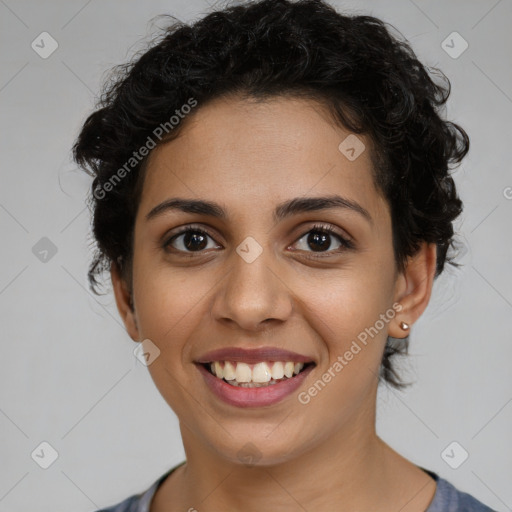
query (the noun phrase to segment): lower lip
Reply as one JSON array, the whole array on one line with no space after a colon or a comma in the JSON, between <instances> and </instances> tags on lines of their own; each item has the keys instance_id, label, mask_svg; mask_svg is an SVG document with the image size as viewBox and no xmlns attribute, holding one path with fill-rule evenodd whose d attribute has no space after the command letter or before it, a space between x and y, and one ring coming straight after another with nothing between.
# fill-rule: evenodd
<instances>
[{"instance_id":1,"label":"lower lip","mask_svg":"<svg viewBox=\"0 0 512 512\"><path fill-rule=\"evenodd\" d=\"M229 384L213 375L201 364L197 364L198 369L202 374L208 386L216 396L228 404L242 408L267 406L277 403L295 391L299 387L310 372L314 367L314 365L309 366L301 372L293 377L284 380L276 384L270 385L264 387L248 388L240 387Z\"/></svg>"}]
</instances>

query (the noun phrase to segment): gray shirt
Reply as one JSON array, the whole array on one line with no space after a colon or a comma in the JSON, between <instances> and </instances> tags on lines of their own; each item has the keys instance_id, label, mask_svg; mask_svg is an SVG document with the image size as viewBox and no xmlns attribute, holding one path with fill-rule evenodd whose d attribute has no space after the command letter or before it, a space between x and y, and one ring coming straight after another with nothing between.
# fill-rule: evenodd
<instances>
[{"instance_id":1,"label":"gray shirt","mask_svg":"<svg viewBox=\"0 0 512 512\"><path fill-rule=\"evenodd\" d=\"M421 468L431 476L437 482L436 491L433 500L425 512L496 512L473 497L469 494L460 491L447 481L430 471ZM159 478L146 490L141 493L128 497L123 501L115 505L96 511L97 512L149 512L151 501L157 489L171 472L186 462L185 461L172 468Z\"/></svg>"}]
</instances>

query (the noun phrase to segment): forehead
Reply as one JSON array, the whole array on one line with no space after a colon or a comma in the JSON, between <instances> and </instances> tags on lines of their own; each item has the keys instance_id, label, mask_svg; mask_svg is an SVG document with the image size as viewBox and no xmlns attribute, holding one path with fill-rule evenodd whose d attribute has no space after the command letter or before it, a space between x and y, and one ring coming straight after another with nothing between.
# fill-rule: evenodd
<instances>
[{"instance_id":1,"label":"forehead","mask_svg":"<svg viewBox=\"0 0 512 512\"><path fill-rule=\"evenodd\" d=\"M290 98L274 98L258 102L251 99L232 98L215 100L203 106L198 105L193 115L187 120L178 138L154 148L148 160L140 208L143 212L172 195L207 198L230 205L239 210L261 208L268 202L274 203L292 197L322 195L337 193L363 203L367 209L378 208L381 198L374 185L370 153L371 141L365 136L355 135L333 123L324 107L313 100ZM353 147L360 154L354 159L354 151L346 152Z\"/></svg>"}]
</instances>

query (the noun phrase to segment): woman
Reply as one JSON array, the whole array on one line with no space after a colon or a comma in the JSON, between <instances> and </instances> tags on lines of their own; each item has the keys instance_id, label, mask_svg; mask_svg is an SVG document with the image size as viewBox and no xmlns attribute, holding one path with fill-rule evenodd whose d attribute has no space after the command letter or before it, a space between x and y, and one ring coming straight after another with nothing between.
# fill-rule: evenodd
<instances>
[{"instance_id":1,"label":"woman","mask_svg":"<svg viewBox=\"0 0 512 512\"><path fill-rule=\"evenodd\" d=\"M376 396L379 379L399 388L403 384L393 365L396 354L406 353L409 332L429 303L433 282L452 256L453 222L463 209L448 168L466 155L470 141L462 128L441 118L438 112L449 96L449 83L436 84L405 41L392 36L382 21L368 16L343 16L321 1L262 0L212 13L193 25L172 25L161 40L111 80L97 111L87 119L73 150L76 161L94 177L91 199L98 252L88 275L94 290L103 271L110 271L118 310L159 391L178 417L187 460L171 469L142 494L132 496L106 511L329 511L481 511L492 510L432 472L411 463L385 444L375 433Z\"/></svg>"}]
</instances>

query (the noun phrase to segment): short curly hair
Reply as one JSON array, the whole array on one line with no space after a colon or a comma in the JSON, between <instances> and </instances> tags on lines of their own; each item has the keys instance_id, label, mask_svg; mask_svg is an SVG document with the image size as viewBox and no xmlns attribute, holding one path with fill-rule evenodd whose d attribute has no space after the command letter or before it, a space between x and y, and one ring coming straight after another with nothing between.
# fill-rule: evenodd
<instances>
[{"instance_id":1,"label":"short curly hair","mask_svg":"<svg viewBox=\"0 0 512 512\"><path fill-rule=\"evenodd\" d=\"M366 15L342 15L322 0L262 0L229 7L210 13L191 25L174 20L150 46L127 63L115 67L104 87L95 111L87 118L73 147L73 156L78 165L93 177L89 205L93 214L92 228L97 248L88 275L92 290L98 294L98 277L115 264L131 289L132 256L134 223L143 185L147 155L134 160L134 151L153 139L156 127L165 127L165 135L158 137L157 145L171 140L186 126L187 118L175 125L168 121L193 100L198 105L188 118L210 100L233 95L262 99L283 96L313 99L328 107L334 122L355 133L368 135L372 142L371 158L374 165L374 181L390 206L394 252L398 270L403 270L408 257L414 255L423 241L437 244L436 278L442 271L446 261L454 262L448 250L454 243L453 221L463 209L450 173L450 165L459 163L469 150L469 137L459 125L442 119L440 111L450 95L450 82L440 70L422 65L408 43L395 28L377 18ZM404 385L392 363L394 354L407 353L408 341L388 339L384 350L380 378L398 389Z\"/></svg>"}]
</instances>

